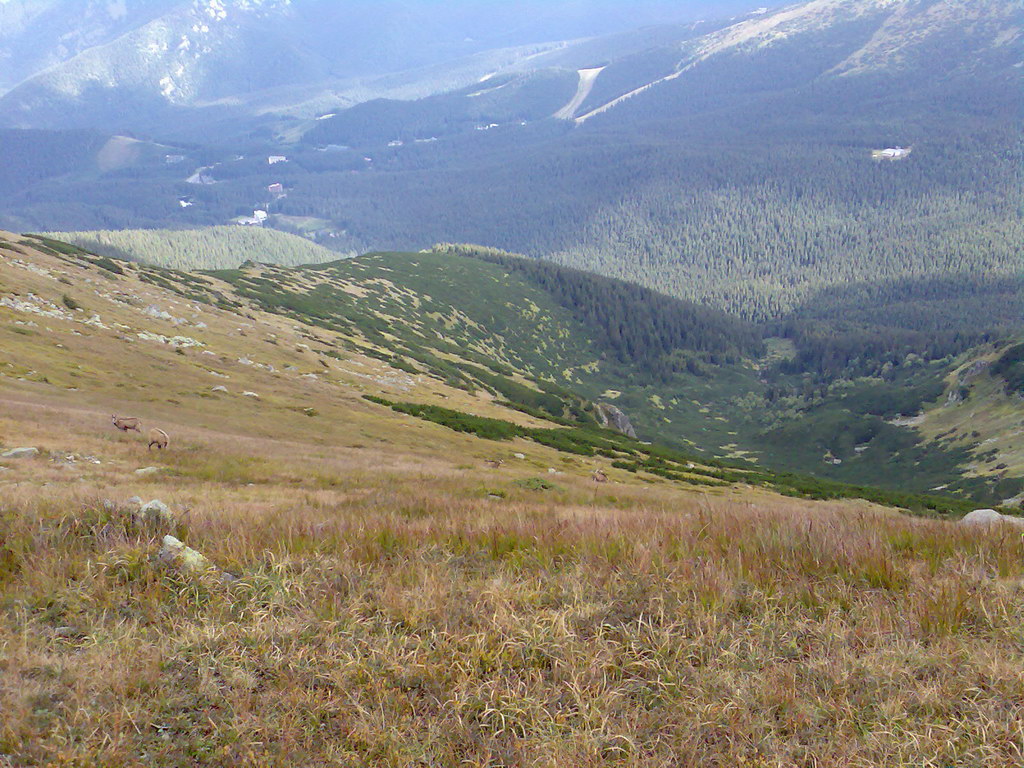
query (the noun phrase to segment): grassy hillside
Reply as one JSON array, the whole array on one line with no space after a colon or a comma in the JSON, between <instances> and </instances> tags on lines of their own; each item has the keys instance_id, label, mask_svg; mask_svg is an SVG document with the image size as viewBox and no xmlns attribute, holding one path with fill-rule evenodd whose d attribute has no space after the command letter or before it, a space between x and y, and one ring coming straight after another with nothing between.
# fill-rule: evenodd
<instances>
[{"instance_id":1,"label":"grassy hillside","mask_svg":"<svg viewBox=\"0 0 1024 768\"><path fill-rule=\"evenodd\" d=\"M347 261L297 269L251 265L241 270L216 272L237 294L269 311L351 335L355 348L416 373L429 374L469 390L484 389L530 412L593 421L567 393L613 402L630 416L643 438L661 441L694 456L751 460L769 468L811 473L831 481L925 492L940 485L994 504L1020 493L1021 478L976 477L970 470L977 444L941 444L893 421L902 414L912 414L946 393L944 380L970 336L938 341L931 353L897 335L841 335L803 330L790 339L763 339L764 330L717 312L618 282L492 252L447 246L435 252L374 254ZM827 377L816 372L832 365Z\"/></svg>"},{"instance_id":2,"label":"grassy hillside","mask_svg":"<svg viewBox=\"0 0 1024 768\"><path fill-rule=\"evenodd\" d=\"M286 265L310 264L338 260L339 254L295 235L260 227L223 226L193 230L129 230L59 233L51 233L52 237L77 245L97 254L180 270L235 268L247 260Z\"/></svg>"},{"instance_id":3,"label":"grassy hillside","mask_svg":"<svg viewBox=\"0 0 1024 768\"><path fill-rule=\"evenodd\" d=\"M969 469L970 474L988 477L1019 477L1024 474L1024 408L1022 404L1020 360L1023 346L1019 344L1000 344L980 349L965 358L947 379L947 397L923 413L915 428L923 434L953 445L975 444L984 447L976 455ZM1024 493L1016 497L1017 504L1024 500Z\"/></svg>"},{"instance_id":4,"label":"grassy hillside","mask_svg":"<svg viewBox=\"0 0 1024 768\"><path fill-rule=\"evenodd\" d=\"M930 354L900 337L845 335L806 329L789 338L765 337L765 330L712 310L652 293L636 286L494 252L451 246L430 252L381 254L297 268L247 263L241 269L192 273L128 266L51 241L31 239L22 241L112 271L128 271L144 283L225 312L254 307L334 335L321 362L357 354L422 380L428 389L436 381L463 394L458 402L488 401L502 404L503 412L540 420L525 434L506 418L455 405L445 396L425 400L396 393L366 392L399 411L482 437L529 440L584 456L603 456L624 471L699 483L744 481L785 491L822 497L857 495L921 509L957 505L956 498L997 505L1024 492L1022 473L1002 465L984 439L949 440L939 433L919 431L906 417L945 401L951 388L947 378L962 361L957 344L941 342ZM642 439L664 444L670 452L652 453L637 443L599 436L595 402L613 403L627 414ZM915 501L864 489L944 495L947 501ZM482 415L501 423L473 422ZM694 473L688 463L711 468Z\"/></svg>"},{"instance_id":5,"label":"grassy hillside","mask_svg":"<svg viewBox=\"0 0 1024 768\"><path fill-rule=\"evenodd\" d=\"M474 393L421 371L409 372L369 354L377 338L408 346L443 302L399 285L402 263L456 294L458 269L485 263L447 259L453 271L428 271L436 254L388 255L301 270L249 267L225 280L111 261L68 247L1 234L0 264L0 449L36 447L36 457L0 461L0 757L16 765L420 765L791 765L1010 765L1017 758L1024 680L1011 659L1019 645L1016 584L1024 577L1022 538L939 519L909 518L862 501L813 501L789 498L742 480L708 485L620 467L610 457L560 451L530 439L489 440L371 402L363 396L413 402L535 431L568 427L509 407L479 386ZM301 322L296 307L264 311L271 285L349 268L354 272L334 284L366 313ZM147 452L144 438L111 427L109 413L137 416L172 435L168 452ZM485 337L468 314L435 318L459 330L455 364ZM199 564L160 553L170 534L206 558ZM141 515L133 496L166 501L170 514ZM387 297L390 322L373 330L368 309ZM537 320L569 324L534 292ZM589 480L596 467L609 473L606 485Z\"/></svg>"},{"instance_id":6,"label":"grassy hillside","mask_svg":"<svg viewBox=\"0 0 1024 768\"><path fill-rule=\"evenodd\" d=\"M589 388L600 389L598 395L621 404L624 398L605 388L609 380L627 389L629 373L641 378L629 388L641 394L650 376L642 367L616 362L609 344L543 288L506 272L500 265L451 253L379 254L352 260L294 268L249 264L240 270L194 274L113 261L55 241L36 237L5 242L3 250L15 259L33 251L79 269L95 270L112 284L98 294L116 313L114 322L52 270L43 270L52 283L27 287L16 270L14 281L32 296L6 302L14 312L81 320L89 327L102 327L122 345L135 343L166 344L179 356L196 356L199 378L234 378L237 374L213 366L217 356L204 339L208 311L232 324L229 335L244 349L255 311L297 334L294 353L281 351L276 331L263 340L266 358L242 352L219 356L224 363L271 372L277 378L316 381L335 372L349 382L369 381L383 387L356 386L362 409L372 402L438 425L495 441L495 449L508 456L508 442L525 440L605 464L608 468L639 478L668 480L696 487L717 487L739 482L817 498L863 497L918 510L963 510L972 500L917 497L904 492L927 490L922 481L881 492L876 478L858 478L858 487L784 473L716 460L722 454L676 434L675 447L650 446L600 428ZM753 382L755 373L744 365L722 362L719 380L689 373L686 367L665 386L714 389L730 378ZM45 381L73 391L86 370L96 372L96 359L116 359L124 350L88 354L82 341L82 357L66 371L50 370ZM725 325L700 348L689 350L690 362L709 361L714 354L734 354L735 328ZM15 373L51 368L52 363L28 353L37 348L22 340L8 364ZM720 417L703 406L674 404L697 424L714 425ZM661 417L666 407L651 396L646 410L638 409L640 427ZM108 386L139 388L137 375L99 377ZM298 415L320 407L291 402L286 409ZM38 333L29 325L12 333L31 339ZM658 329L635 325L636 339ZM984 499L985 485L976 482L971 494ZM955 478L955 464L949 464L944 477ZM724 433L734 425L724 423L713 430ZM145 329L128 333L142 320ZM176 386L188 380L176 374ZM700 311L683 305L680 312Z\"/></svg>"}]
</instances>

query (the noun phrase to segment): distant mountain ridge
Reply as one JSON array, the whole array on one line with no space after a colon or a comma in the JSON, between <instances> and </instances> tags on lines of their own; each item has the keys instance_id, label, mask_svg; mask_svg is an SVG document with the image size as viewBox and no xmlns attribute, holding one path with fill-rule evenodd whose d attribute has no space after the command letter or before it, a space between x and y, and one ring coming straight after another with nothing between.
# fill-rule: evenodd
<instances>
[{"instance_id":1,"label":"distant mountain ridge","mask_svg":"<svg viewBox=\"0 0 1024 768\"><path fill-rule=\"evenodd\" d=\"M0 91L13 90L2 102L3 124L14 127L86 127L113 130L152 128L170 113L183 120L187 109L217 106L232 114L251 116L265 101L280 107L275 90L284 87L299 89L282 100L286 109L310 99L310 92L336 98L342 107L388 86L369 84L380 76L426 68L491 51L609 33L620 27L690 16L694 4L647 0L633 4L628 13L619 5L605 0L588 0L560 7L534 1L496 9L471 2L438 5L407 0L336 2L325 0L151 0L135 5L77 0L72 8L49 0L11 0L0 6L0 60L22 59L22 64L0 81ZM403 79L428 78L416 95L465 83L428 72ZM733 0L720 5L722 13L749 5ZM477 79L490 67L486 57L477 63ZM511 60L534 55L535 48L512 56Z\"/></svg>"}]
</instances>

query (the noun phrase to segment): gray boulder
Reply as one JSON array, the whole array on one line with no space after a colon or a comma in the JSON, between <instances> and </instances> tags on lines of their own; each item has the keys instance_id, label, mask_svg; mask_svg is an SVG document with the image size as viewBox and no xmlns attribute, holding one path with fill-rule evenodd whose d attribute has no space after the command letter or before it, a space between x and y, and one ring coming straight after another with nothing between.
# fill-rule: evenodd
<instances>
[{"instance_id":1,"label":"gray boulder","mask_svg":"<svg viewBox=\"0 0 1024 768\"><path fill-rule=\"evenodd\" d=\"M1 454L0 453L0 458L9 459L16 459L33 458L39 456L39 450L34 447L22 447L9 450Z\"/></svg>"}]
</instances>

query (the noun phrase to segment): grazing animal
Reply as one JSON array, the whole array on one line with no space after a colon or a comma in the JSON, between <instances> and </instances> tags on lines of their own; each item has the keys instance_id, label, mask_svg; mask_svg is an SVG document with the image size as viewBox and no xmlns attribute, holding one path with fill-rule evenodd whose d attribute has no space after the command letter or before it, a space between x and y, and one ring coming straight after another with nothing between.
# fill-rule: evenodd
<instances>
[{"instance_id":1,"label":"grazing animal","mask_svg":"<svg viewBox=\"0 0 1024 768\"><path fill-rule=\"evenodd\" d=\"M603 470L599 469L592 474L592 478L595 483L605 483L609 480L606 474Z\"/></svg>"},{"instance_id":2,"label":"grazing animal","mask_svg":"<svg viewBox=\"0 0 1024 768\"><path fill-rule=\"evenodd\" d=\"M134 431L141 433L141 419L134 417L119 417L115 415L111 415L112 422L115 427L123 432Z\"/></svg>"},{"instance_id":3,"label":"grazing animal","mask_svg":"<svg viewBox=\"0 0 1024 768\"><path fill-rule=\"evenodd\" d=\"M489 459L484 462L486 466L493 469L497 469L501 467L504 463L504 461L499 459Z\"/></svg>"},{"instance_id":4,"label":"grazing animal","mask_svg":"<svg viewBox=\"0 0 1024 768\"><path fill-rule=\"evenodd\" d=\"M155 446L161 450L166 449L169 445L169 437L166 432L158 428L150 429L149 436L149 441L148 450Z\"/></svg>"}]
</instances>

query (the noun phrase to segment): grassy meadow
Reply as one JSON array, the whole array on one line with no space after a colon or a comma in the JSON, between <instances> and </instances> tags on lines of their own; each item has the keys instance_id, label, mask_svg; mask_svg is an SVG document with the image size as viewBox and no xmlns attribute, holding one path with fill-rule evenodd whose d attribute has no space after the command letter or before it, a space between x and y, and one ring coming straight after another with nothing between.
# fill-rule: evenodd
<instances>
[{"instance_id":1,"label":"grassy meadow","mask_svg":"<svg viewBox=\"0 0 1024 768\"><path fill-rule=\"evenodd\" d=\"M1020 662L1024 545L1018 532L966 531L950 522L909 518L859 502L809 502L738 490L724 495L683 493L664 487L601 487L567 472L550 491L530 491L507 473L370 449L324 458L308 447L232 436L187 435L184 444L159 459L162 473L139 481L132 471L140 444L116 435L62 443L105 462L67 469L42 457L13 464L3 478L0 623L0 752L12 765L667 766L1012 766L1023 759L1024 677ZM230 575L183 573L154 557L165 533L176 535ZM129 494L166 500L178 519L172 524L140 524L130 515ZM2 425L44 445L52 433L35 425L59 415L26 408Z\"/></svg>"}]
</instances>

